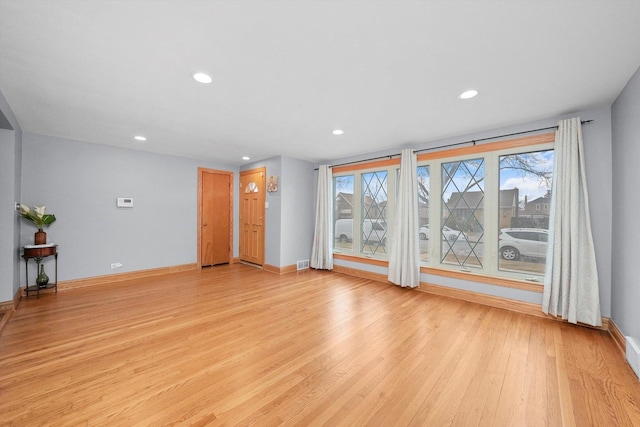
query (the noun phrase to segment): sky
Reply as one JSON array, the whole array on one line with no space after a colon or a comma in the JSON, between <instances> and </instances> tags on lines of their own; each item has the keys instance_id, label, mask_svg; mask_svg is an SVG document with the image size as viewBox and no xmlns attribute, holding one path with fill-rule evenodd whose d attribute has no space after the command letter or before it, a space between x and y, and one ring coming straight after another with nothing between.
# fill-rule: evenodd
<instances>
[{"instance_id":1,"label":"sky","mask_svg":"<svg viewBox=\"0 0 640 427\"><path fill-rule=\"evenodd\" d=\"M527 195L529 201L534 200L547 194L547 191L551 190L550 183L538 177L533 174L511 169L502 169L500 176L500 189L512 189L516 187L519 189L519 195L522 200ZM554 150L547 150L547 151L527 153L520 156L536 170L552 172L553 170Z\"/></svg>"}]
</instances>

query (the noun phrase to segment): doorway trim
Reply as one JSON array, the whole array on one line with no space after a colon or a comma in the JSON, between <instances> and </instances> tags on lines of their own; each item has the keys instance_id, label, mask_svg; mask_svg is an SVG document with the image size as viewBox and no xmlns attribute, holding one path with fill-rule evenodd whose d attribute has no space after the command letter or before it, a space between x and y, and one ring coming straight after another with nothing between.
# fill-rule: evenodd
<instances>
[{"instance_id":1,"label":"doorway trim","mask_svg":"<svg viewBox=\"0 0 640 427\"><path fill-rule=\"evenodd\" d=\"M213 173L217 174L228 175L230 180L229 197L229 227L230 231L229 236L229 260L230 264L234 262L233 253L233 217L234 183L234 172L198 167L198 171L197 220L197 264L198 268L202 268L201 250L202 240L202 228L201 226L202 220L203 187L203 173Z\"/></svg>"}]
</instances>

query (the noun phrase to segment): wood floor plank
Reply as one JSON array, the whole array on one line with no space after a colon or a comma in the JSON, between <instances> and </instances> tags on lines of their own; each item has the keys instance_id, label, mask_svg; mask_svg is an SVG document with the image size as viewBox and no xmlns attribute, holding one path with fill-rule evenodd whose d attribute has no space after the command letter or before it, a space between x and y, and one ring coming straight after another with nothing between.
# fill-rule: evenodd
<instances>
[{"instance_id":1,"label":"wood floor plank","mask_svg":"<svg viewBox=\"0 0 640 427\"><path fill-rule=\"evenodd\" d=\"M401 288L385 283L323 271L309 271L279 275L240 265L229 265L51 293L23 300L0 334L0 425L111 426L195 425L199 426L270 425L331 426L507 426L516 425L549 426L640 426L640 385L608 333Z\"/></svg>"}]
</instances>

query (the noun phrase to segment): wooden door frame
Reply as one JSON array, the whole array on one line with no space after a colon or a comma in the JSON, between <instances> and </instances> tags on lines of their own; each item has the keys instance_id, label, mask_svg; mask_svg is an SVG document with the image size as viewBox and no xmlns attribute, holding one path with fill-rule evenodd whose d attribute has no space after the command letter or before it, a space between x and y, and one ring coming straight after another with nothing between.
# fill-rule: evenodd
<instances>
[{"instance_id":1,"label":"wooden door frame","mask_svg":"<svg viewBox=\"0 0 640 427\"><path fill-rule=\"evenodd\" d=\"M242 184L242 174L251 174L261 172L263 173L262 187L259 190L261 191L264 198L264 202L261 207L263 220L262 231L263 235L262 242L262 262L261 266L264 267L266 258L266 211L265 204L267 200L266 188L267 172L266 166L262 166L256 168L239 171L239 180ZM239 229L240 237L239 246L242 244L242 229L243 225L241 221L239 222L240 231ZM239 212L242 213L242 194L239 195ZM239 257L242 258L242 252L240 246L239 249ZM244 190L240 187L240 193Z\"/></svg>"},{"instance_id":2,"label":"wooden door frame","mask_svg":"<svg viewBox=\"0 0 640 427\"><path fill-rule=\"evenodd\" d=\"M202 233L202 229L201 225L202 221L203 187L203 177L204 173L211 173L224 175L228 175L230 180L229 197L229 231L229 263L233 264L233 219L234 179L234 172L198 167L198 191L197 222L197 264L198 268L202 267L201 257Z\"/></svg>"}]
</instances>

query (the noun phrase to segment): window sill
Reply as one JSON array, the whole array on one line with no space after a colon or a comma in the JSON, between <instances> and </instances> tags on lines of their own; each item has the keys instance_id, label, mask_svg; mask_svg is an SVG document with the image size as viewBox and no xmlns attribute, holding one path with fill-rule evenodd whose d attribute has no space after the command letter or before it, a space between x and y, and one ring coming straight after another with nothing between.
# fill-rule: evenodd
<instances>
[{"instance_id":1,"label":"window sill","mask_svg":"<svg viewBox=\"0 0 640 427\"><path fill-rule=\"evenodd\" d=\"M471 272L466 272L449 270L431 267L420 267L421 274L427 274L464 280L486 284L523 290L532 292L543 293L543 286L541 283L529 282L524 280L520 280L498 277L484 275ZM338 259L365 264L388 267L388 260L383 260L352 255L348 255L341 253L334 253L334 259Z\"/></svg>"},{"instance_id":2,"label":"window sill","mask_svg":"<svg viewBox=\"0 0 640 427\"><path fill-rule=\"evenodd\" d=\"M541 293L543 292L543 284L535 282L493 276L489 276L471 272L456 271L431 267L421 267L420 269L421 273L470 281L499 286Z\"/></svg>"},{"instance_id":3,"label":"window sill","mask_svg":"<svg viewBox=\"0 0 640 427\"><path fill-rule=\"evenodd\" d=\"M374 258L370 258L362 256L349 255L342 253L334 253L333 256L334 259L339 259L356 262L366 264L381 266L388 267L388 261Z\"/></svg>"}]
</instances>

